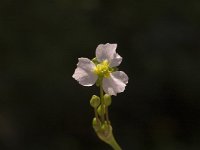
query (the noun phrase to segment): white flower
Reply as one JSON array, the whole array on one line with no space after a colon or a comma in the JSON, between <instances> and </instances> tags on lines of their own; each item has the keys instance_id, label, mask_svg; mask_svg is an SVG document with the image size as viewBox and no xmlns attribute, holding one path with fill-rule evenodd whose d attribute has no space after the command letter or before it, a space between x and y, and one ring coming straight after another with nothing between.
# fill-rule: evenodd
<instances>
[{"instance_id":1,"label":"white flower","mask_svg":"<svg viewBox=\"0 0 200 150\"><path fill-rule=\"evenodd\" d=\"M128 82L128 76L122 71L114 71L113 67L115 67L119 66L122 61L122 57L118 54L116 52L117 44L112 44L106 43L108 44L101 44L97 46L96 51L96 58L98 62L97 64L87 58L80 58L74 73L72 77L78 81L81 85L86 86L91 86L95 84L98 78L102 78L102 85L104 92L110 95L116 95L116 94L124 91L125 87Z\"/></svg>"}]
</instances>

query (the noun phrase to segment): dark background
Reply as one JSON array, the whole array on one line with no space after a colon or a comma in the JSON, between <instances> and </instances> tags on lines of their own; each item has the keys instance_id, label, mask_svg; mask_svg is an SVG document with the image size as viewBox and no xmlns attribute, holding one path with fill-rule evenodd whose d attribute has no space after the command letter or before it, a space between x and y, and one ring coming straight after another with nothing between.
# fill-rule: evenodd
<instances>
[{"instance_id":1,"label":"dark background","mask_svg":"<svg viewBox=\"0 0 200 150\"><path fill-rule=\"evenodd\" d=\"M101 142L96 136L91 125L91 121L94 115L89 103L90 97L94 94L98 94L98 90L95 86L87 88L80 85L72 78L79 57L93 58L98 44L103 43L118 43L117 51L124 59L119 69L126 72L130 78L125 92L113 98L113 102L109 112L116 138L124 150L200 150L200 144L200 36L200 0L190 0L186 1L176 0L123 0L51 0L47 1L37 0L1 0L0 5L0 150L111 150L109 146Z\"/></svg>"}]
</instances>

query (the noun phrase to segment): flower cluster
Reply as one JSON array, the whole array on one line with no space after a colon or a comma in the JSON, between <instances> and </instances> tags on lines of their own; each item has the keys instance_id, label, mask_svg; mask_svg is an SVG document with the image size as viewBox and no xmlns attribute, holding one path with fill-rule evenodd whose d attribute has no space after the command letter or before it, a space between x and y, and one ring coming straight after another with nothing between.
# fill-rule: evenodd
<instances>
[{"instance_id":1,"label":"flower cluster","mask_svg":"<svg viewBox=\"0 0 200 150\"><path fill-rule=\"evenodd\" d=\"M100 96L93 95L90 101L90 105L93 107L95 116L92 122L93 127L98 137L103 141L108 144L116 150L121 150L120 146L116 141L113 135L111 123L109 119L109 115L108 108L111 104L112 100L110 95L117 95L117 93L123 92L128 81L128 76L122 71L118 71L118 67L122 61L122 57L116 52L117 44L112 44L106 43L108 44L101 44L97 46L96 51L96 57L91 60L87 58L79 58L77 66L73 75L73 78L77 80L81 85L86 86L91 86L95 84L100 87Z\"/></svg>"},{"instance_id":2,"label":"flower cluster","mask_svg":"<svg viewBox=\"0 0 200 150\"><path fill-rule=\"evenodd\" d=\"M73 78L77 80L81 85L86 86L91 86L95 84L95 83L99 84L98 83L102 84L102 89L103 87L104 92L110 95L118 95L116 94L125 91L125 87L128 82L128 76L122 71L117 71L116 67L120 65L122 61L122 57L117 53L116 52L117 44L112 44L106 43L108 44L101 44L97 46L96 51L96 56L95 58L91 60L87 58L79 58L78 61L77 67L73 75Z\"/></svg>"}]
</instances>

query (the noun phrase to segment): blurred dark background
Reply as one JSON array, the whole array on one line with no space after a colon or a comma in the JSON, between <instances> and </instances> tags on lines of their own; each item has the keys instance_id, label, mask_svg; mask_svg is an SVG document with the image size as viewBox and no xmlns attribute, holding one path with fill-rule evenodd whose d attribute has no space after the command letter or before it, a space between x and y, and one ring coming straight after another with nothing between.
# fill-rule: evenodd
<instances>
[{"instance_id":1,"label":"blurred dark background","mask_svg":"<svg viewBox=\"0 0 200 150\"><path fill-rule=\"evenodd\" d=\"M120 68L128 74L130 79L125 92L114 97L110 113L115 136L124 150L200 150L200 36L200 0L185 1L177 0L154 0L150 1L146 0L60 0L51 0L47 1L37 0L1 0L0 5L0 150L111 150L109 146L101 142L96 136L91 125L91 121L94 115L89 103L90 97L94 94L98 94L98 90L95 86L87 88L80 85L72 78L79 57L93 58L98 44L103 43L118 43L117 52L124 58Z\"/></svg>"}]
</instances>

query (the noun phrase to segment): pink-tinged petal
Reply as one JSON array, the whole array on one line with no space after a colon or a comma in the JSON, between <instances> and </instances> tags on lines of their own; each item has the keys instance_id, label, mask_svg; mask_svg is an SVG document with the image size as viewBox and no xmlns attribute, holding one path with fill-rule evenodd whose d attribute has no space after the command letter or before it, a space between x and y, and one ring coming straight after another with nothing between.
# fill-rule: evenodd
<instances>
[{"instance_id":1,"label":"pink-tinged petal","mask_svg":"<svg viewBox=\"0 0 200 150\"><path fill-rule=\"evenodd\" d=\"M120 65L122 61L122 57L117 53L115 53L113 57L110 61L110 67L116 67Z\"/></svg>"},{"instance_id":2,"label":"pink-tinged petal","mask_svg":"<svg viewBox=\"0 0 200 150\"><path fill-rule=\"evenodd\" d=\"M128 76L122 71L117 71L112 73L111 72L110 77L106 78L103 79L103 89L105 92L106 93L110 95L117 95L117 93L120 93L124 91L125 89L125 87L128 82Z\"/></svg>"},{"instance_id":3,"label":"pink-tinged petal","mask_svg":"<svg viewBox=\"0 0 200 150\"><path fill-rule=\"evenodd\" d=\"M99 62L101 62L105 60L108 60L110 63L110 59L111 61L116 53L117 44L112 44L106 43L108 44L101 44L97 46L96 51L96 57Z\"/></svg>"},{"instance_id":4,"label":"pink-tinged petal","mask_svg":"<svg viewBox=\"0 0 200 150\"><path fill-rule=\"evenodd\" d=\"M92 61L87 58L80 58L78 59L79 61L77 65L77 68L76 68L74 73L72 77L78 81L81 85L86 86L90 86L94 85L98 77L93 71L95 67L95 65Z\"/></svg>"}]
</instances>

